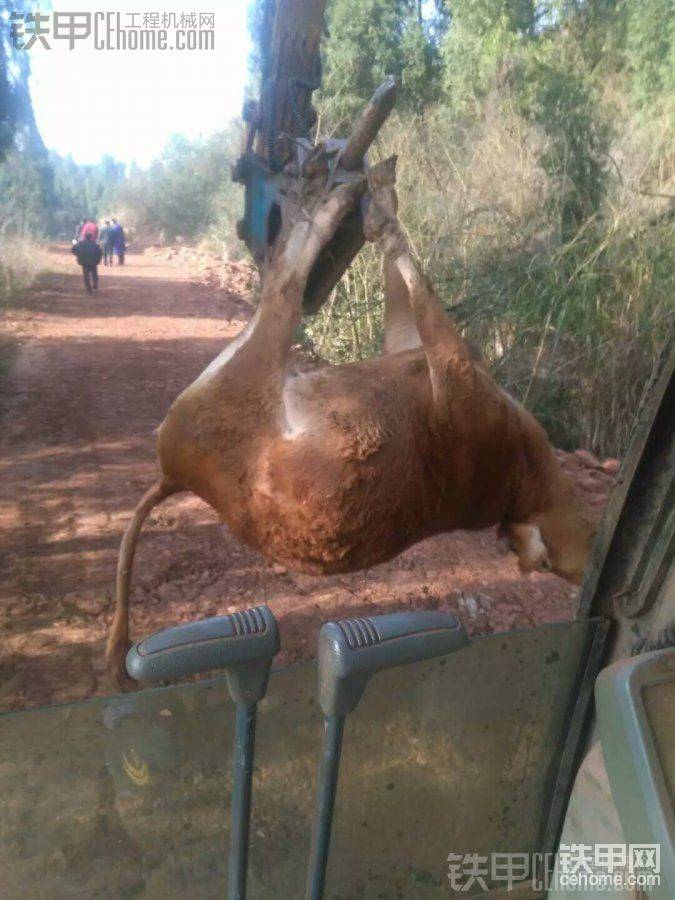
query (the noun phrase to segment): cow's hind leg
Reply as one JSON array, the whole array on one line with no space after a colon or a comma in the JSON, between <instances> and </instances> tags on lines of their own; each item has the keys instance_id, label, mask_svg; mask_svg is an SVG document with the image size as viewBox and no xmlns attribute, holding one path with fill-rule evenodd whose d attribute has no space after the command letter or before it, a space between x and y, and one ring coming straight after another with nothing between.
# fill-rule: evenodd
<instances>
[{"instance_id":1,"label":"cow's hind leg","mask_svg":"<svg viewBox=\"0 0 675 900\"><path fill-rule=\"evenodd\" d=\"M404 280L395 261L387 256L383 257L384 298L384 353L393 353L420 348L422 344L415 315L411 307L409 292Z\"/></svg>"},{"instance_id":2,"label":"cow's hind leg","mask_svg":"<svg viewBox=\"0 0 675 900\"><path fill-rule=\"evenodd\" d=\"M384 302L384 353L393 353L420 348L422 343L418 329L416 316L411 306L408 287L394 258L384 252L383 259ZM367 174L371 198L370 212L365 223L367 237L377 240L379 229L388 221L395 221L398 207L398 203L394 187L395 175L395 157L375 167Z\"/></svg>"},{"instance_id":3,"label":"cow's hind leg","mask_svg":"<svg viewBox=\"0 0 675 900\"><path fill-rule=\"evenodd\" d=\"M375 166L369 176L371 202L365 225L366 238L377 242L382 249L387 265L395 267L400 277L399 288L401 282L405 286L421 343L428 360L435 403L439 411L447 405L447 378L449 370L464 367L468 369L474 360L475 355L447 314L431 285L421 272L406 239L405 235L396 215L395 185L395 157Z\"/></svg>"}]
</instances>

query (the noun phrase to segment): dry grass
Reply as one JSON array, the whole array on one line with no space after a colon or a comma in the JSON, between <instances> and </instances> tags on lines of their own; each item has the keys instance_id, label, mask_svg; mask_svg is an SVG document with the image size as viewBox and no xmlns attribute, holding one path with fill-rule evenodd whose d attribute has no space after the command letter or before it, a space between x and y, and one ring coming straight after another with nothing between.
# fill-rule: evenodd
<instances>
[{"instance_id":1,"label":"dry grass","mask_svg":"<svg viewBox=\"0 0 675 900\"><path fill-rule=\"evenodd\" d=\"M0 308L11 304L13 298L21 291L29 287L46 267L46 257L41 247L29 239L23 238L1 236L0 241Z\"/></svg>"}]
</instances>

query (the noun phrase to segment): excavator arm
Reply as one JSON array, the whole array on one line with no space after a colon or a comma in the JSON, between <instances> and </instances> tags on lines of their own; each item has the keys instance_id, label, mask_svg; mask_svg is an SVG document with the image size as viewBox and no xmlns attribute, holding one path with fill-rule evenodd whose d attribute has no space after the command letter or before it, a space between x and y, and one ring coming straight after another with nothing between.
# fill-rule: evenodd
<instances>
[{"instance_id":1,"label":"excavator arm","mask_svg":"<svg viewBox=\"0 0 675 900\"><path fill-rule=\"evenodd\" d=\"M245 210L236 230L261 270L280 229L284 206L281 197L282 184L288 185L288 179L303 179L319 158L327 165L333 184L348 180L366 167L365 154L394 105L397 84L390 78L377 90L348 139L330 139L317 146L311 136L317 118L312 103L312 93L320 86L321 74L320 44L325 29L324 18L326 0L266 0L258 35L258 49L260 64L260 83L259 100L245 103L243 114L247 127L245 148L233 171L233 178L245 186ZM346 217L310 273L303 304L305 314L316 313L364 244L363 219L366 207L362 204Z\"/></svg>"}]
</instances>

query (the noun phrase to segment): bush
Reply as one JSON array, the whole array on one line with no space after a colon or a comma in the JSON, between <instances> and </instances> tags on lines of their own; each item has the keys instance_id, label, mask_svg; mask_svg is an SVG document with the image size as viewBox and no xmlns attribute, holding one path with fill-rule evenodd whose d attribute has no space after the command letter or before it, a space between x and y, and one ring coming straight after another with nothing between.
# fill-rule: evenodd
<instances>
[{"instance_id":1,"label":"bush","mask_svg":"<svg viewBox=\"0 0 675 900\"><path fill-rule=\"evenodd\" d=\"M45 267L45 260L41 249L28 239L3 237L0 241L0 309L10 304L12 300L20 292L30 286Z\"/></svg>"}]
</instances>

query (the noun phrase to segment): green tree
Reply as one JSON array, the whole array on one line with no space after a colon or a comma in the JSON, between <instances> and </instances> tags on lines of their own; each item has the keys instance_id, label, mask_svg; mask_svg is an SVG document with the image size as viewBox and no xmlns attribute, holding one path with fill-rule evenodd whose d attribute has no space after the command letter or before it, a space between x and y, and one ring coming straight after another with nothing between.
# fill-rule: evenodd
<instances>
[{"instance_id":1,"label":"green tree","mask_svg":"<svg viewBox=\"0 0 675 900\"><path fill-rule=\"evenodd\" d=\"M323 115L331 127L341 130L346 129L377 87L389 75L400 77L402 86L397 108L418 110L438 97L440 82L440 65L439 42L447 22L445 11L414 0L333 0L327 11L329 38L325 45L324 73L320 101Z\"/></svg>"},{"instance_id":2,"label":"green tree","mask_svg":"<svg viewBox=\"0 0 675 900\"><path fill-rule=\"evenodd\" d=\"M0 168L0 233L16 234L25 237L30 235L41 236L49 236L53 230L53 213L56 203L53 179L53 171L46 154L26 153L16 149L9 152Z\"/></svg>"},{"instance_id":3,"label":"green tree","mask_svg":"<svg viewBox=\"0 0 675 900\"><path fill-rule=\"evenodd\" d=\"M452 17L442 47L444 70L444 86L448 106L457 113L475 114L484 97L493 86L497 75L504 65L505 61L517 54L522 47L527 37L532 36L537 19L535 5L531 0L454 0L450 5Z\"/></svg>"},{"instance_id":4,"label":"green tree","mask_svg":"<svg viewBox=\"0 0 675 900\"><path fill-rule=\"evenodd\" d=\"M545 37L520 63L515 81L517 103L522 114L542 128L547 138L540 158L543 169L559 187L553 196L564 236L598 210L605 193L610 132L606 114L601 110L591 81L573 65L573 61L562 49L559 43Z\"/></svg>"},{"instance_id":5,"label":"green tree","mask_svg":"<svg viewBox=\"0 0 675 900\"><path fill-rule=\"evenodd\" d=\"M22 59L22 52L14 46L11 36L11 13L24 14L28 8L24 0L0 0L0 162L11 148L16 130L20 124L22 112L22 104L25 100L25 94L21 89L26 87L28 75L27 59Z\"/></svg>"},{"instance_id":6,"label":"green tree","mask_svg":"<svg viewBox=\"0 0 675 900\"><path fill-rule=\"evenodd\" d=\"M0 7L0 43L2 47L0 89L4 94L5 105L0 113L0 227L1 233L36 234L46 235L52 232L55 199L52 167L47 152L36 124L29 89L29 55L22 51L15 51L6 37L9 11L7 7Z\"/></svg>"},{"instance_id":7,"label":"green tree","mask_svg":"<svg viewBox=\"0 0 675 900\"><path fill-rule=\"evenodd\" d=\"M675 95L675 19L671 0L627 0L624 7L627 13L626 30L626 61L632 74L632 94L640 105L664 100L672 102Z\"/></svg>"},{"instance_id":8,"label":"green tree","mask_svg":"<svg viewBox=\"0 0 675 900\"><path fill-rule=\"evenodd\" d=\"M77 165L71 156L63 158L52 152L50 159L54 172L54 185L56 197L56 208L54 214L54 231L57 236L69 236L81 217L99 218L109 212L114 203L115 191L124 178L125 168L124 164L117 162L107 153L97 165Z\"/></svg>"}]
</instances>

